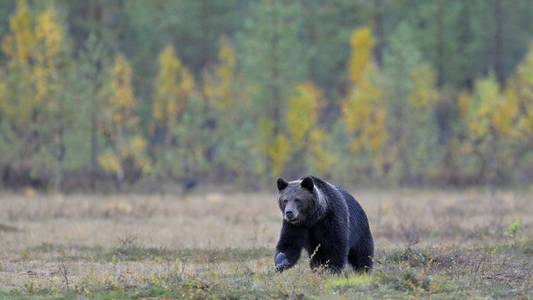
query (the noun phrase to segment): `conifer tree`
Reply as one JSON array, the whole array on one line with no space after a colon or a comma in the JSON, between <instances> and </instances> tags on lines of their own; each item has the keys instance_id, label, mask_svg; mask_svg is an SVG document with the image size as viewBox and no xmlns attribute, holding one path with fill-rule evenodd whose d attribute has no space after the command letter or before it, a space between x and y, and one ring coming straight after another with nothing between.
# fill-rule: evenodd
<instances>
[{"instance_id":1,"label":"conifer tree","mask_svg":"<svg viewBox=\"0 0 533 300\"><path fill-rule=\"evenodd\" d=\"M430 177L437 176L436 170L442 166L444 147L438 145L438 133L435 115L435 108L440 96L436 84L436 75L434 71L428 64L424 62L419 52L412 45L412 31L403 23L395 31L388 47L384 61L383 72L388 84L384 87L389 113L387 119L387 126L390 138L387 158L390 163L392 177L400 178L404 182L415 182L420 183Z\"/></svg>"},{"instance_id":2,"label":"conifer tree","mask_svg":"<svg viewBox=\"0 0 533 300\"><path fill-rule=\"evenodd\" d=\"M257 169L259 173L277 173L273 164L280 166L280 162L272 162L273 157L280 161L286 154L286 139L283 135L284 112L293 87L297 82L301 82L305 73L305 65L300 62L304 52L298 37L301 31L301 12L297 3L293 1L286 1L262 0L253 3L251 16L245 22L243 32L239 39L244 75L251 90L254 103L256 118L261 125L257 127L260 131L268 130L272 132L261 132L255 136L264 139L257 142L259 152L263 155L262 163L257 163ZM272 143L276 147L271 147ZM279 155L275 154L277 150Z\"/></svg>"}]
</instances>

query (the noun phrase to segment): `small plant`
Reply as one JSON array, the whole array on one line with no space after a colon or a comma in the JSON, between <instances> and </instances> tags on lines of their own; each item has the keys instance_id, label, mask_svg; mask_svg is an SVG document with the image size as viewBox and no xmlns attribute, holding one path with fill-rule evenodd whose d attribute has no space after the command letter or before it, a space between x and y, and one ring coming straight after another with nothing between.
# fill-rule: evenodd
<instances>
[{"instance_id":1,"label":"small plant","mask_svg":"<svg viewBox=\"0 0 533 300\"><path fill-rule=\"evenodd\" d=\"M504 233L516 242L517 237L522 230L523 226L522 221L520 220L516 220L507 227Z\"/></svg>"},{"instance_id":2,"label":"small plant","mask_svg":"<svg viewBox=\"0 0 533 300\"><path fill-rule=\"evenodd\" d=\"M58 271L62 278L64 284L64 288L65 292L69 292L70 290L70 286L69 275L68 271L64 258L64 254L61 255L63 256L60 256L57 263L58 267Z\"/></svg>"}]
</instances>

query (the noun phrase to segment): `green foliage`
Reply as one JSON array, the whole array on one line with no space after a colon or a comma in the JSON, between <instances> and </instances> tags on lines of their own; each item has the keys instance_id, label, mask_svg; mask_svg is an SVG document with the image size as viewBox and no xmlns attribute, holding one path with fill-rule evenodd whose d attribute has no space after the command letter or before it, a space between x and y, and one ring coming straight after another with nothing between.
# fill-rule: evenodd
<instances>
[{"instance_id":1,"label":"green foliage","mask_svg":"<svg viewBox=\"0 0 533 300\"><path fill-rule=\"evenodd\" d=\"M335 1L241 0L219 1L113 1L19 0L0 3L0 18L6 26L0 28L0 163L4 184L11 187L36 186L62 188L63 182L88 177L92 187L98 178L136 181L151 178L170 180L205 178L209 182L245 183L259 185L282 173L293 178L312 172L349 184L370 180L404 184L447 183L519 183L527 180L533 161L533 92L533 52L527 45L533 38L533 3L519 0L511 6L504 1L414 1ZM69 182L76 187L84 184Z\"/></svg>"},{"instance_id":2,"label":"green foliage","mask_svg":"<svg viewBox=\"0 0 533 300\"><path fill-rule=\"evenodd\" d=\"M409 182L414 181L422 181L426 178L433 176L442 167L443 155L437 140L439 134L435 117L436 105L439 100L439 92L436 87L436 76L434 70L422 58L418 50L411 43L413 32L407 25L401 24L396 30L390 42L390 46L386 53L384 61L384 72L388 85L384 88L390 112L387 119L387 126L390 137L390 143L386 146L388 150L387 160L397 162L392 164L391 175Z\"/></svg>"},{"instance_id":3,"label":"green foliage","mask_svg":"<svg viewBox=\"0 0 533 300\"><path fill-rule=\"evenodd\" d=\"M297 4L292 1L285 1L261 0L253 3L251 16L245 21L243 32L239 39L242 56L243 71L252 89L252 96L256 102L257 112L270 118L276 123L274 131L278 132L278 127L283 117L282 112L294 85L298 82L303 81L305 72L305 65L298 60L303 54L303 48L298 39L301 29L301 16Z\"/></svg>"},{"instance_id":4,"label":"green foliage","mask_svg":"<svg viewBox=\"0 0 533 300\"><path fill-rule=\"evenodd\" d=\"M505 233L510 237L514 239L515 239L518 234L523 230L523 225L521 221L522 220L516 220L508 226Z\"/></svg>"}]
</instances>

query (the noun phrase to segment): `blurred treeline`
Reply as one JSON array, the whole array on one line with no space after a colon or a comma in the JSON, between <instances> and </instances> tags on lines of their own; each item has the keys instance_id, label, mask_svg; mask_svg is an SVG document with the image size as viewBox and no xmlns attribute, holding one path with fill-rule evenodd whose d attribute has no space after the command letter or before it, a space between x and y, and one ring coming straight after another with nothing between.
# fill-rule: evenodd
<instances>
[{"instance_id":1,"label":"blurred treeline","mask_svg":"<svg viewBox=\"0 0 533 300\"><path fill-rule=\"evenodd\" d=\"M91 0L21 1L1 0L0 5L0 168L4 188L31 186L52 189L95 188L110 185L122 186L150 182L181 182L186 188L202 183L256 186L268 182L279 174L290 178L313 173L343 184L518 184L531 182L533 175L533 42L533 1L525 0L299 0L178 0Z\"/></svg>"}]
</instances>

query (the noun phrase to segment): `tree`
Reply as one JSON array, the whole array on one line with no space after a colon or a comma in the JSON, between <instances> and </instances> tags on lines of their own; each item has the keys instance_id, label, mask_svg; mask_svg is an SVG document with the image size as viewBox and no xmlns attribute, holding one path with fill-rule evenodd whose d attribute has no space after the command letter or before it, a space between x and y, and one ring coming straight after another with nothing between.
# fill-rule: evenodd
<instances>
[{"instance_id":1,"label":"tree","mask_svg":"<svg viewBox=\"0 0 533 300\"><path fill-rule=\"evenodd\" d=\"M71 122L72 111L68 105L68 99L60 92L65 77L66 63L62 56L66 54L65 34L54 8L49 7L39 14L35 21L27 6L26 1L20 0L17 4L17 11L10 21L10 33L3 39L2 48L8 61L9 76L5 87L9 101L4 102L5 136L15 152L8 162L10 170L16 173L27 173L29 178L33 177L32 173L46 173L49 168L50 154L55 162L54 183L56 191L61 189L66 148L64 140L64 136Z\"/></svg>"},{"instance_id":2,"label":"tree","mask_svg":"<svg viewBox=\"0 0 533 300\"><path fill-rule=\"evenodd\" d=\"M119 185L126 179L130 181L138 180L141 174L149 172L151 167L150 163L146 155L146 141L137 131L139 119L136 110L137 101L134 94L133 88L131 83L132 71L126 59L123 55L117 55L111 71L110 83L106 87L104 92L107 96L104 101L104 105L107 109L103 112L101 129L106 139L107 145L106 151L99 156L98 161L104 171L115 175Z\"/></svg>"},{"instance_id":3,"label":"tree","mask_svg":"<svg viewBox=\"0 0 533 300\"><path fill-rule=\"evenodd\" d=\"M167 46L161 53L159 57L159 71L154 84L154 93L152 107L153 123L152 127L156 147L154 155L158 162L158 166L163 169L166 176L171 175L171 167L169 154L166 149L171 146L175 146L175 137L173 131L177 125L178 120L183 112L194 90L194 80L192 75L176 56L173 46Z\"/></svg>"},{"instance_id":4,"label":"tree","mask_svg":"<svg viewBox=\"0 0 533 300\"><path fill-rule=\"evenodd\" d=\"M512 162L508 158L510 153L506 153L503 149L508 147L508 138L514 135L514 121L518 112L515 99L511 98L506 99L504 92L502 92L497 81L493 76L477 80L475 86L472 96L469 100L463 101L469 104L462 104L466 108L465 122L467 137L465 142L466 152L474 154L477 159L475 177L481 180L485 180L493 183L504 180L508 174L504 174L503 170L508 169L509 163Z\"/></svg>"},{"instance_id":5,"label":"tree","mask_svg":"<svg viewBox=\"0 0 533 300\"><path fill-rule=\"evenodd\" d=\"M65 38L65 33L58 19L57 13L54 8L49 7L38 17L35 30L36 46L34 72L35 93L36 101L44 106L46 113L46 121L47 138L52 142L49 146L56 163L54 181L55 190L59 191L62 187L65 157L67 149L65 143L65 132L70 129L73 121L73 108L67 94L60 89L64 86L64 80L66 73L66 67L65 60L60 57L66 53Z\"/></svg>"},{"instance_id":6,"label":"tree","mask_svg":"<svg viewBox=\"0 0 533 300\"><path fill-rule=\"evenodd\" d=\"M506 100L499 109L494 121L502 134L510 138L514 149L513 154L508 156L512 161L511 168L516 174L520 172L527 172L526 170L531 169L533 162L530 151L533 145L533 82L531 79L533 75L533 44L531 44L529 51L514 73L507 82L507 88L505 92Z\"/></svg>"},{"instance_id":7,"label":"tree","mask_svg":"<svg viewBox=\"0 0 533 300\"><path fill-rule=\"evenodd\" d=\"M304 83L296 86L293 95L289 99L286 117L287 139L291 155L291 166L295 176L311 171L315 171L321 174L325 174L333 163L333 159L326 149L325 146L327 140L325 132L317 125L324 102L322 93L313 83Z\"/></svg>"},{"instance_id":8,"label":"tree","mask_svg":"<svg viewBox=\"0 0 533 300\"><path fill-rule=\"evenodd\" d=\"M382 84L380 75L376 67L372 61L373 40L369 28L365 27L354 31L351 38L352 54L349 65L351 86L350 91L346 99L342 104L342 118L346 127L349 137L352 141L351 149L354 154L366 153L370 154L373 163L376 171L381 169L383 161L383 147L387 141L388 135L386 124L386 117L387 113L384 96L381 90Z\"/></svg>"},{"instance_id":9,"label":"tree","mask_svg":"<svg viewBox=\"0 0 533 300\"><path fill-rule=\"evenodd\" d=\"M531 78L533 78L533 43L531 43L529 52L518 67L515 73L511 78L509 84L507 101L509 106L506 110L512 110L516 110L516 127L514 128L516 137L522 139L525 145L533 143L533 82ZM510 132L509 124L504 123L498 127L505 128L504 132ZM506 114L510 116L514 114L510 111Z\"/></svg>"},{"instance_id":10,"label":"tree","mask_svg":"<svg viewBox=\"0 0 533 300\"><path fill-rule=\"evenodd\" d=\"M108 64L110 60L107 55L106 50L101 40L97 37L97 33L93 32L88 38L83 48L80 53L78 75L73 77L78 79L77 85L79 92L77 96L80 104L76 116L76 127L77 133L71 137L71 148L77 149L72 151L84 157L79 159L80 163L74 167L79 170L89 168L89 186L95 189L96 181L96 176L98 172L98 159L102 137L98 128L101 121L100 117L102 110L103 96L102 92L105 78L104 73L104 66Z\"/></svg>"},{"instance_id":11,"label":"tree","mask_svg":"<svg viewBox=\"0 0 533 300\"><path fill-rule=\"evenodd\" d=\"M16 12L9 20L9 32L2 41L2 49L7 62L5 81L5 92L2 115L3 126L2 130L3 140L10 146L2 157L5 170L9 177L28 177L27 181L31 180L35 156L40 147L39 128L35 123L41 119L42 114L38 109L39 104L33 96L32 79L31 51L36 43L36 39L33 26L33 20L28 9L26 1L18 0ZM9 184L19 184L17 181Z\"/></svg>"},{"instance_id":12,"label":"tree","mask_svg":"<svg viewBox=\"0 0 533 300\"><path fill-rule=\"evenodd\" d=\"M302 81L305 71L305 67L300 60L303 52L298 36L301 30L301 18L297 3L290 1L261 0L253 4L251 16L246 20L243 33L240 37L241 56L244 75L248 80L247 84L251 87L255 110L260 123L259 130L268 130L272 132L263 132L257 136L266 140L259 141L260 152L264 155L264 166L259 166L258 170L269 173L273 158L280 159L286 148L286 142L282 136L283 113L292 88L296 83ZM273 140L275 147L271 147Z\"/></svg>"},{"instance_id":13,"label":"tree","mask_svg":"<svg viewBox=\"0 0 533 300\"><path fill-rule=\"evenodd\" d=\"M207 154L214 156L211 160L211 174L227 173L237 174L236 179L245 178L249 175L254 175L257 158L256 152L249 150L254 148L253 139L243 138L252 136L257 130L254 125L254 120L251 114L251 104L248 87L244 83L245 81L237 67L237 57L233 46L228 38L222 37L220 41L218 60L215 65L205 71L203 83L203 94L206 100L207 112L205 116L208 120L209 140L205 142L208 149ZM242 161L244 157L252 163L243 166Z\"/></svg>"},{"instance_id":14,"label":"tree","mask_svg":"<svg viewBox=\"0 0 533 300\"><path fill-rule=\"evenodd\" d=\"M438 146L438 133L435 115L435 109L439 96L436 86L436 75L430 65L424 62L418 50L412 46L413 32L406 24L401 24L394 32L385 56L383 72L387 83L384 90L388 110L387 121L387 130L390 136L390 142L387 146L392 175L401 182L416 182L421 183L434 173L442 164L442 151Z\"/></svg>"},{"instance_id":15,"label":"tree","mask_svg":"<svg viewBox=\"0 0 533 300\"><path fill-rule=\"evenodd\" d=\"M239 91L243 89L241 82L235 82L240 80L237 76L236 72L237 62L235 51L227 38L222 38L220 41L220 46L217 65L208 72L204 73L204 81L203 92L210 106L218 107L225 113L230 113L235 109L234 105L237 104L242 97L243 92Z\"/></svg>"}]
</instances>

